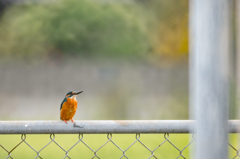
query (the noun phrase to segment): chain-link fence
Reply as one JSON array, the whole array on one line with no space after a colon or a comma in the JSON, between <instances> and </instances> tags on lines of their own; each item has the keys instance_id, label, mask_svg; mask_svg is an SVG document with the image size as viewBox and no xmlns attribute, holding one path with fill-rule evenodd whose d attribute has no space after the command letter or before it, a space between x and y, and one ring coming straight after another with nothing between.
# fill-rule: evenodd
<instances>
[{"instance_id":1,"label":"chain-link fence","mask_svg":"<svg viewBox=\"0 0 240 159\"><path fill-rule=\"evenodd\" d=\"M173 140L174 133L192 133L193 122L183 121L164 122L160 121L130 122L115 121L109 122L78 122L74 125L61 122L0 122L0 134L21 134L16 141L11 136L7 142L4 135L0 135L0 158L30 158L19 156L25 153L34 153L33 158L53 158L58 154L55 150L59 150L64 153L60 158L77 158L72 155L73 150L77 149L81 150L81 154L88 150L92 156L83 158L133 158L131 154L138 156L134 158L189 158L187 150L196 143L198 159L227 158L228 153L227 149L229 145L230 158L240 158L236 140L230 140L227 146L228 94L228 55L230 48L229 42L235 38L229 38L230 22L234 22L229 17L230 2L225 0L199 1L154 0L146 1L137 0L127 1L104 0L94 1L83 0L61 1L34 1L0 0L0 50L1 76L0 109L1 119L23 119L16 116L20 114L26 119L49 119L46 112L50 112L51 119L57 119L59 113L55 106L60 101L55 92L65 92L71 88L92 91L89 95L88 101L95 101L95 103L84 103L88 111L81 109L81 119L182 119L189 118L186 109L190 97L190 106L195 112L190 112L190 117L195 113L198 124L196 135L184 139L187 143L182 143L182 137L178 136L179 142ZM102 61L103 66L90 69L95 61L87 62L80 66L72 65L75 70L62 64L69 59L71 64L86 61L81 57L101 57L130 58L139 59L140 63L133 65L139 70L124 68L126 63L117 63L110 61L117 67L108 66ZM188 24L188 16L190 16L190 48L192 53L190 59L190 92L187 94L187 84ZM178 67L174 70L179 73L174 76L168 75L169 70L161 69L161 66L166 66L177 60L183 61L183 74ZM29 134L50 134L50 138L43 145L37 146L32 143ZM66 149L69 140L59 141L57 134L77 134L73 143ZM13 66L17 62L22 65L20 61L32 63L39 63L39 71L30 67L33 73L24 67ZM99 145L99 140L87 141L86 134L106 134L103 143ZM134 134L133 141L117 141L117 134ZM156 141L157 137L147 141L143 139L144 133L150 134L154 133L162 136L163 141ZM228 133L238 133L239 122L230 121ZM104 157L100 154L107 146L116 147L114 152ZM58 148L52 149L53 157L43 155L45 150L53 145ZM145 150L146 156L139 156L141 150ZM137 143L137 151L130 153ZM76 148L80 145L84 146L84 150ZM166 143L169 150L164 154ZM28 146L27 152L20 147ZM158 142L153 146L148 143ZM173 149L178 153L172 155ZM142 67L142 63L146 63L146 67ZM99 96L106 93L105 98ZM31 113L32 117L25 117ZM98 118L100 113L103 118ZM121 154L113 154L117 151ZM42 114L38 115L41 109ZM150 62L153 67L149 67ZM125 143L124 147L121 143Z\"/></svg>"},{"instance_id":2,"label":"chain-link fence","mask_svg":"<svg viewBox=\"0 0 240 159\"><path fill-rule=\"evenodd\" d=\"M11 155L14 151L16 149L22 144L25 144L30 147L32 151L33 151L37 154L36 155L35 159L40 158L42 159L44 157L41 157L41 152L50 144L56 144L63 152L64 150L65 156L62 157L65 158L71 158L71 155L69 155L69 152L77 145L82 143L84 145L92 152L92 159L95 158L100 158L102 157L98 155L98 152L107 144L111 144L111 146L116 146L120 152L121 152L122 156L110 156L113 158L129 158L127 154L128 150L136 143L139 142L144 148L148 150L149 157L147 158L159 158L154 152L159 149L161 149L161 146L167 142L178 151L179 156L176 156L176 158L187 158L183 155L183 151L188 147L194 142L196 141L194 133L192 136L192 139L183 149L179 148L172 142L171 143L170 135L167 133L163 134L165 140L153 149L150 149L147 144L143 144L145 143L141 141L141 134L136 134L135 139L135 141L130 144L127 148L123 148L118 145L112 138L114 134L107 134L106 137L106 142L102 145L96 149L94 149L90 146L89 146L87 142L84 141L84 134L79 134L78 137L76 135L76 143L71 147L68 149L62 148L65 146L60 144L55 140L55 134L50 134L50 137L49 142L40 149L37 150L26 141L28 135L24 134L20 135L21 140L17 145L9 149L5 148L4 145L0 144L0 146L5 152L6 158L13 158ZM237 152L238 152L233 146L229 144L234 150L236 150L236 155L234 158L238 156L240 157ZM83 153L80 149L78 153Z\"/></svg>"},{"instance_id":3,"label":"chain-link fence","mask_svg":"<svg viewBox=\"0 0 240 159\"><path fill-rule=\"evenodd\" d=\"M194 121L86 121L78 122L75 124L68 123L68 125L62 122L55 122L47 121L40 124L36 121L34 126L30 124L35 122L27 121L29 122L0 122L1 134L7 134L8 131L11 134L18 134L16 140L18 139L18 142L10 147L7 143L0 143L0 147L1 157L6 158L15 158L13 154L20 153L15 151L23 145L29 147L25 153L33 152L33 158L46 158L40 154L43 154L45 149L51 145L56 145L55 150L50 151L54 156L56 149L60 150L63 154L62 158L75 158L71 155L71 151L75 148L77 148L77 152L74 156L78 156L84 153L88 153L90 158L105 158L101 153L105 147L116 147L114 154L106 154L104 155L113 158L136 158L131 156L133 156L141 152L134 151L134 153L129 151L136 148L143 152L144 149L145 156L140 158L161 158L165 156L161 154L169 148L166 158L189 158L189 154L188 154L190 147L194 148L193 144L197 142L196 135L190 132L194 125ZM49 131L49 126L52 127L51 132L56 132L56 134L50 134L49 138L40 146L34 145L28 137L31 134L46 133L47 128ZM236 148L234 140L228 143L231 152L228 158L238 158L240 157L239 153L240 149ZM73 140L67 147L66 144L69 140L62 141L57 137L64 133L74 133ZM104 131L103 138L101 142L95 139L94 142L89 141L86 136L89 134L102 134ZM229 132L237 132L237 126L239 125L239 121L229 121ZM131 134L133 135L128 140L127 144L124 145L120 142L127 142L123 140L118 140L119 134L115 134L118 132L124 136ZM173 136L177 133L184 133L189 132L187 139L185 135L184 140L188 140L183 142L181 138L185 134L178 134L177 139ZM151 135L149 133L153 134L154 133L158 135L151 138L151 141L147 141L143 136ZM86 132L82 133L76 134L75 128L79 131ZM55 127L50 125L50 123L55 123ZM26 132L28 134L20 134L22 132ZM163 139L156 142L155 141L160 138ZM79 127L79 122L83 127ZM104 132L114 132L116 133L106 133ZM169 155L174 152L174 156ZM78 145L82 145L81 149ZM154 146L150 143L155 143ZM98 145L96 147L92 144ZM66 132L64 129L66 126ZM145 132L143 133L137 133L139 132ZM180 142L176 141L180 139ZM138 144L135 148L134 146Z\"/></svg>"}]
</instances>

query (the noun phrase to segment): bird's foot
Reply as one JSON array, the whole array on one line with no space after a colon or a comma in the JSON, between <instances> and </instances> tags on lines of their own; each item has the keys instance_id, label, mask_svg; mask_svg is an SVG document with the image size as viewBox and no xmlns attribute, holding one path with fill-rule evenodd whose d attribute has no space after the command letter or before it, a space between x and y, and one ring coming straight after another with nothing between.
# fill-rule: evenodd
<instances>
[{"instance_id":1,"label":"bird's foot","mask_svg":"<svg viewBox=\"0 0 240 159\"><path fill-rule=\"evenodd\" d=\"M67 125L67 121L65 120L64 121Z\"/></svg>"},{"instance_id":2,"label":"bird's foot","mask_svg":"<svg viewBox=\"0 0 240 159\"><path fill-rule=\"evenodd\" d=\"M71 120L74 124L74 120L72 119Z\"/></svg>"},{"instance_id":3,"label":"bird's foot","mask_svg":"<svg viewBox=\"0 0 240 159\"><path fill-rule=\"evenodd\" d=\"M76 124L74 121L73 127L76 128L83 128L83 126L77 125Z\"/></svg>"}]
</instances>

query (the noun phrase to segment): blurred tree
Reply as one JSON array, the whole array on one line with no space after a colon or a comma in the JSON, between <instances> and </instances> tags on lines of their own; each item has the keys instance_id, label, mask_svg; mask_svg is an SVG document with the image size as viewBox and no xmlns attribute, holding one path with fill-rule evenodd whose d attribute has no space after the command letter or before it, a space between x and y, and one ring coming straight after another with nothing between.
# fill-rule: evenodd
<instances>
[{"instance_id":1,"label":"blurred tree","mask_svg":"<svg viewBox=\"0 0 240 159\"><path fill-rule=\"evenodd\" d=\"M175 0L151 0L147 1L135 0L136 3L130 0L121 2L108 0L109 1L100 0L96 1L86 0L61 0L51 2L38 4L34 3L25 3L21 5L17 5L7 9L0 21L0 55L27 59L33 57L43 56L56 58L63 55L73 55L77 54L85 56L128 56L136 57L140 55L148 55L153 62L169 64L183 59L187 59L188 49L188 0L179 1Z\"/></svg>"},{"instance_id":2,"label":"blurred tree","mask_svg":"<svg viewBox=\"0 0 240 159\"><path fill-rule=\"evenodd\" d=\"M165 63L170 63L178 61L183 59L187 59L188 51L188 0L177 1L177 0L152 0L148 1L139 1L142 6L147 9L153 15L151 19L152 27L150 30L149 38L151 42L152 53L155 55L153 59L157 62L161 61Z\"/></svg>"},{"instance_id":3,"label":"blurred tree","mask_svg":"<svg viewBox=\"0 0 240 159\"><path fill-rule=\"evenodd\" d=\"M136 56L147 52L149 45L146 37L147 35L146 31L139 20L137 12L133 5L125 4L114 3L110 3L98 1L80 0L63 0L44 4L34 4L30 3L19 6L14 6L6 11L0 24L0 54L18 57L30 57L48 55L52 53L63 54L79 54L89 56L89 55L124 56Z\"/></svg>"}]
</instances>

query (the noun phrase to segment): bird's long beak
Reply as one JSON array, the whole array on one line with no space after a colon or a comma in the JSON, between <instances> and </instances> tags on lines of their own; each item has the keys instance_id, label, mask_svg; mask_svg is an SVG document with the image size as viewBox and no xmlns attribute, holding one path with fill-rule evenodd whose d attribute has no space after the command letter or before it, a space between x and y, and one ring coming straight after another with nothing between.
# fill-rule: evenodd
<instances>
[{"instance_id":1,"label":"bird's long beak","mask_svg":"<svg viewBox=\"0 0 240 159\"><path fill-rule=\"evenodd\" d=\"M77 95L83 92L84 91L79 91L81 92L75 92L74 95Z\"/></svg>"}]
</instances>

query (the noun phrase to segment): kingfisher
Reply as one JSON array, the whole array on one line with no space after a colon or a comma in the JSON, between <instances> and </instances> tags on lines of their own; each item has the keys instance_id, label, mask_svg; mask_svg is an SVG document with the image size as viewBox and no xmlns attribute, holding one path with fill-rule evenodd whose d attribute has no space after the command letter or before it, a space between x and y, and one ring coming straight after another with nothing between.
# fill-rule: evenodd
<instances>
[{"instance_id":1,"label":"kingfisher","mask_svg":"<svg viewBox=\"0 0 240 159\"><path fill-rule=\"evenodd\" d=\"M65 121L66 124L68 120L71 120L74 124L73 117L75 115L77 108L77 98L76 100L77 95L83 92L83 91L76 92L74 91L69 91L66 95L61 104L60 109L60 119L64 121Z\"/></svg>"}]
</instances>

